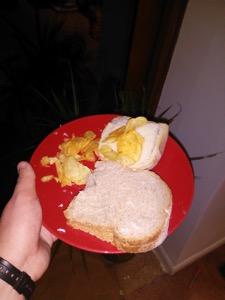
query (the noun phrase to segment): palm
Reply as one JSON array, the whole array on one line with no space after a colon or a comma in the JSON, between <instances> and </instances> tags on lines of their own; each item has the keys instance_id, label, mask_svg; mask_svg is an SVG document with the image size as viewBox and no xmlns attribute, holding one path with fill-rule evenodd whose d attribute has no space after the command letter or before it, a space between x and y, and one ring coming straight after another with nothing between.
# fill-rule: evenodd
<instances>
[{"instance_id":1,"label":"palm","mask_svg":"<svg viewBox=\"0 0 225 300\"><path fill-rule=\"evenodd\" d=\"M26 169L22 170L16 187L13 195L6 207L1 218L0 229L0 255L5 258L7 257L10 262L15 264L20 269L25 271L35 280L39 279L47 268L49 263L51 246L55 239L55 237L48 232L42 225L42 213L41 208L35 189L35 176L32 169L29 165Z\"/></svg>"}]
</instances>

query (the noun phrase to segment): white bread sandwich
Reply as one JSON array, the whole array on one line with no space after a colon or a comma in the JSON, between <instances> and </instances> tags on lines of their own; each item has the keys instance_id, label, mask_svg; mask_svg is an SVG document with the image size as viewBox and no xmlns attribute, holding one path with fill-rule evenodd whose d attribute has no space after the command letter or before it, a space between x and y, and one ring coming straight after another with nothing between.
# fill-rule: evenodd
<instances>
[{"instance_id":1,"label":"white bread sandwich","mask_svg":"<svg viewBox=\"0 0 225 300\"><path fill-rule=\"evenodd\" d=\"M152 169L159 161L162 155L168 138L169 126L165 123L160 123L149 121L144 117L131 118L127 116L118 116L106 125L102 132L98 148L99 154L98 154L101 160L106 160L119 161L124 166L128 166L133 169Z\"/></svg>"},{"instance_id":2,"label":"white bread sandwich","mask_svg":"<svg viewBox=\"0 0 225 300\"><path fill-rule=\"evenodd\" d=\"M128 167L123 167L119 162L103 161L97 161L94 172L88 175L86 187L75 196L68 207L64 212L68 225L76 229L79 229L97 237L102 240L109 242L123 252L136 253L149 251L160 245L167 236L170 216L172 208L172 196L170 188L167 185L156 173L146 170L137 170L135 171Z\"/></svg>"}]
</instances>

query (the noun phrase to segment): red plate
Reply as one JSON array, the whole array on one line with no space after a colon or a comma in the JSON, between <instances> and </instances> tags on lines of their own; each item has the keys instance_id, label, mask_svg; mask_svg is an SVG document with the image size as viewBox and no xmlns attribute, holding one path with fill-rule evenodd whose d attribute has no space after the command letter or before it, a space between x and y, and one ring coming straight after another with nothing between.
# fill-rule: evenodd
<instances>
[{"instance_id":1,"label":"red plate","mask_svg":"<svg viewBox=\"0 0 225 300\"><path fill-rule=\"evenodd\" d=\"M62 187L53 180L47 183L42 183L40 179L44 176L55 172L54 166L47 168L41 166L40 161L43 156L55 156L58 151L58 147L66 137L71 137L73 133L78 136L83 135L85 131L90 130L94 131L99 138L102 130L108 122L117 115L109 114L95 115L77 119L60 127L47 136L36 149L31 159L31 163L36 174L36 186L38 195L42 206L43 214L43 224L53 234L63 241L75 247L93 252L104 253L110 253L114 254L122 252L109 243L102 241L95 237L80 230L75 230L67 225L63 212L67 208L72 198L85 186L80 186L74 185L70 187ZM164 153L160 161L154 169L168 185L172 191L173 197L173 207L170 221L168 234L171 234L181 223L190 209L194 190L194 179L191 165L185 153L175 140L169 136ZM93 164L88 166L93 168Z\"/></svg>"}]
</instances>

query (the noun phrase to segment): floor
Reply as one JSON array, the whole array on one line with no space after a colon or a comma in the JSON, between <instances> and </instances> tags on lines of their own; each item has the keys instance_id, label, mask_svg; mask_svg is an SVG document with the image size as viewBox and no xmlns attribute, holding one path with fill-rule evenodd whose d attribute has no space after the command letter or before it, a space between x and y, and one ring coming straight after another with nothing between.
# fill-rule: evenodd
<instances>
[{"instance_id":1,"label":"floor","mask_svg":"<svg viewBox=\"0 0 225 300\"><path fill-rule=\"evenodd\" d=\"M38 283L31 300L127 300L168 300L172 299L179 300L225 300L225 278L219 268L225 265L225 245L221 247L189 266L172 276L164 272L154 252L149 252L141 254L137 254L125 262L120 262L125 259L127 255L113 256L114 260L117 259L117 262L112 262L110 257L94 253L81 251L71 247L63 243L55 244L53 251L53 259L50 267Z\"/></svg>"}]
</instances>

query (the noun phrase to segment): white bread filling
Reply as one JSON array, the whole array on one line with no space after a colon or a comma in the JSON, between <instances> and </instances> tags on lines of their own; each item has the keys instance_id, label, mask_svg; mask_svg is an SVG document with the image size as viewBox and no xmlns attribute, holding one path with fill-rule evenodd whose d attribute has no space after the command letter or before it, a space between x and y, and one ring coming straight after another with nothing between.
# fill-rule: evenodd
<instances>
[{"instance_id":1,"label":"white bread filling","mask_svg":"<svg viewBox=\"0 0 225 300\"><path fill-rule=\"evenodd\" d=\"M151 169L157 164L160 159L162 155L167 141L169 129L168 125L163 123L157 123L152 121L148 121L146 125L136 128L136 132L144 138L144 142L142 146L142 151L140 159L134 164L129 166L130 168L135 169ZM104 142L104 140L110 133L119 128L127 124L129 117L125 116L119 117L114 118L111 122L109 122L103 131L101 137L99 144L99 149L106 144L110 146L114 151L117 151L117 143ZM104 156L100 153L100 157L102 160L106 160Z\"/></svg>"}]
</instances>

